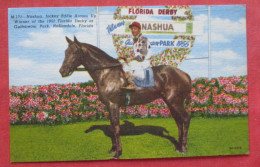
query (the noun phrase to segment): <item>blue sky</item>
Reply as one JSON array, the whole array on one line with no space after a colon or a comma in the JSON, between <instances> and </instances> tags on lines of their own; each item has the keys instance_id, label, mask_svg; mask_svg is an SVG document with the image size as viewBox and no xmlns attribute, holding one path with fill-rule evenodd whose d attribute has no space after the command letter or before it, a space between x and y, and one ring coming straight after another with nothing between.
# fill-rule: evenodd
<instances>
[{"instance_id":1,"label":"blue sky","mask_svg":"<svg viewBox=\"0 0 260 167\"><path fill-rule=\"evenodd\" d=\"M113 14L117 7L99 7L100 18L99 16L100 26L98 31L96 27L87 29L83 28L75 28L21 29L14 29L14 21L10 15L21 15L34 14L38 15L53 14L65 14L69 13L73 15L77 14L86 15L96 14L98 8L94 7L74 7L72 8L25 8L9 9L9 84L17 86L20 85L38 85L56 83L81 82L85 82L92 78L85 72L76 72L71 76L66 78L62 78L59 73L59 69L64 59L64 52L67 47L65 36L72 38L75 34L79 41L92 44L97 46L98 41L96 37L100 37L100 42L99 47L112 56L116 58L116 53L112 41L111 35L107 32L106 27L113 22ZM238 76L247 74L247 59L246 36L246 7L243 5L232 5L228 6L211 6L211 58L212 66L211 77L228 76ZM197 58L208 57L208 6L191 6L196 21L200 21L204 25L203 34L196 36L195 44L189 56L182 63L179 68L191 75L192 78L205 77L209 77L208 68L208 58L202 59ZM145 16L139 20L170 19L167 17L163 17L157 18L149 16ZM154 54L166 48L153 48ZM96 25L96 19L92 25Z\"/></svg>"}]
</instances>

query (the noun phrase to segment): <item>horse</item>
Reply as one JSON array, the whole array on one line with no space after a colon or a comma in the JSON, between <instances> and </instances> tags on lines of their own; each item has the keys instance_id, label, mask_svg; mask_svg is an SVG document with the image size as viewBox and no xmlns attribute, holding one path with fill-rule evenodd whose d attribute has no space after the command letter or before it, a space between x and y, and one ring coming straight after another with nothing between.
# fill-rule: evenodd
<instances>
[{"instance_id":1,"label":"horse","mask_svg":"<svg viewBox=\"0 0 260 167\"><path fill-rule=\"evenodd\" d=\"M122 152L122 147L120 137L120 107L125 107L127 99L126 94L129 94L126 89L121 89L127 85L127 81L121 63L116 59L110 56L99 48L89 44L79 42L75 36L73 41L67 37L65 37L69 47L65 51L65 57L62 65L59 71L62 77L68 77L82 65L92 78L97 85L99 98L102 103L107 106L110 119L112 148L109 152L114 155L113 158L118 160ZM189 75L179 69L169 65L161 65L153 67L152 68L154 75L154 87L138 87L130 93L130 101L127 105L139 105L148 103L160 98L164 100L168 107L172 116L177 124L178 130L178 143L175 149L177 152L186 153L187 138L191 117L184 107L190 104L191 99L190 95L192 83Z\"/></svg>"}]
</instances>

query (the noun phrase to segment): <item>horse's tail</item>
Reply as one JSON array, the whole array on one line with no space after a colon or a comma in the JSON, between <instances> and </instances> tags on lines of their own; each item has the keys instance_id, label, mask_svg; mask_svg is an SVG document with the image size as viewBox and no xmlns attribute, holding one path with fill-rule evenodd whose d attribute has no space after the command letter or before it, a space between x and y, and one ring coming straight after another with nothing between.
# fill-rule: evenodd
<instances>
[{"instance_id":1,"label":"horse's tail","mask_svg":"<svg viewBox=\"0 0 260 167\"><path fill-rule=\"evenodd\" d=\"M191 102L191 96L192 82L190 76L187 74L186 73L187 79L187 85L189 88L186 93L185 100L185 107L188 108Z\"/></svg>"},{"instance_id":2,"label":"horse's tail","mask_svg":"<svg viewBox=\"0 0 260 167\"><path fill-rule=\"evenodd\" d=\"M191 97L190 93L188 93L185 99L186 108L187 107L188 107L191 102Z\"/></svg>"},{"instance_id":3,"label":"horse's tail","mask_svg":"<svg viewBox=\"0 0 260 167\"><path fill-rule=\"evenodd\" d=\"M192 82L190 76L187 74L186 74L189 80L188 83L190 90L189 88L189 92L188 90L185 98L186 109L190 104L191 102L191 96Z\"/></svg>"}]
</instances>

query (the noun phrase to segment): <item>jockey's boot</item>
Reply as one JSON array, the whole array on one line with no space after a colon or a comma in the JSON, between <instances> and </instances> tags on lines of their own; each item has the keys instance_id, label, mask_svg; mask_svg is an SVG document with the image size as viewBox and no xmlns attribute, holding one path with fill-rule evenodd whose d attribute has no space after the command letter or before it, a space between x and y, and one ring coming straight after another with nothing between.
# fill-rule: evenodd
<instances>
[{"instance_id":1,"label":"jockey's boot","mask_svg":"<svg viewBox=\"0 0 260 167\"><path fill-rule=\"evenodd\" d=\"M126 71L125 76L127 80L127 86L125 87L123 87L123 89L132 90L134 90L136 87L132 79L133 77L133 72L127 72Z\"/></svg>"}]
</instances>

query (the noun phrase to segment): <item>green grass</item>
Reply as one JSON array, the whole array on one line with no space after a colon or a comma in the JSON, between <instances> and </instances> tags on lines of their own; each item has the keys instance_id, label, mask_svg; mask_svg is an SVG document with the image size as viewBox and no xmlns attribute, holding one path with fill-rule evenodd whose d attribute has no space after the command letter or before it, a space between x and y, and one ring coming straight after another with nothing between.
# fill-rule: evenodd
<instances>
[{"instance_id":1,"label":"green grass","mask_svg":"<svg viewBox=\"0 0 260 167\"><path fill-rule=\"evenodd\" d=\"M128 131L122 120L122 132L121 139L123 150L122 159L152 158L169 157L206 156L218 155L245 154L249 154L248 129L248 117L244 117L228 118L205 118L195 117L191 121L187 147L188 152L184 154L176 152L174 145L171 141L159 135L155 135L159 131L165 128L173 138L178 139L178 133L176 125L173 119L169 118L165 118L157 119L153 118L149 119L128 119L128 124L132 125L132 130ZM98 159L109 159L114 156L108 153L111 147L111 141L105 129L109 125L109 121L94 121L90 122L81 122L73 124L52 126L34 125L17 125L11 126L11 162L55 161L93 160ZM88 133L84 131L94 125L102 125L102 126Z\"/></svg>"}]
</instances>

